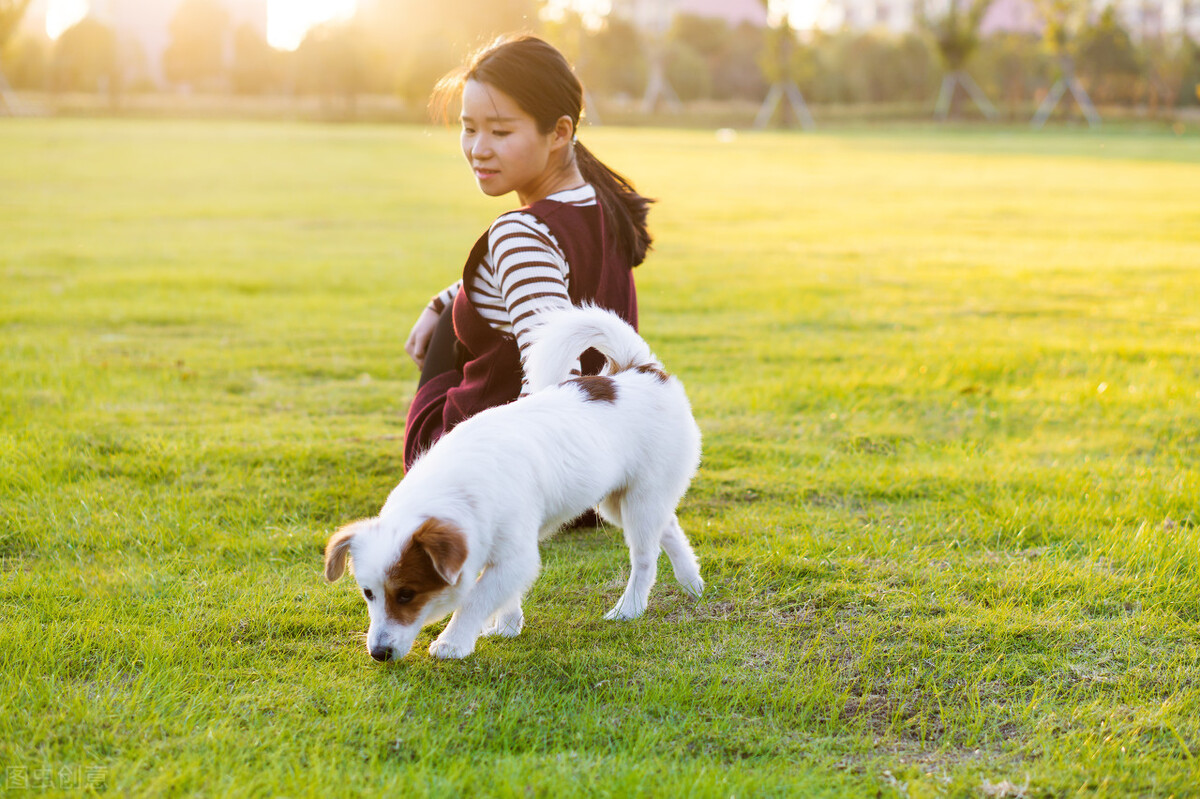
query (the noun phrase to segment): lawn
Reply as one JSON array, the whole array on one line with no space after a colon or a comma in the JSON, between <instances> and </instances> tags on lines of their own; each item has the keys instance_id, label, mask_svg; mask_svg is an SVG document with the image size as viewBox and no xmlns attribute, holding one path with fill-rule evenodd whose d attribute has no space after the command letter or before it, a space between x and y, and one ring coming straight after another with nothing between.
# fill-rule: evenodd
<instances>
[{"instance_id":1,"label":"lawn","mask_svg":"<svg viewBox=\"0 0 1200 799\"><path fill-rule=\"evenodd\" d=\"M906 127L809 134L585 129L580 138L654 197L655 251L638 273L643 334L689 390L706 441L702 468L680 510L709 586L698 603L675 587L665 557L646 618L626 624L602 620L624 585L628 555L616 530L566 532L543 546L544 571L526 601L527 630L516 640L485 639L465 662L434 662L423 652L439 627L427 630L403 662L374 664L362 646L367 613L351 582L323 583L321 548L339 524L375 513L401 475L403 416L417 377L401 346L418 308L459 273L468 245L507 204L477 195L450 130L383 125L0 119L0 789L145 795L666 796L1194 796L1200 779L1200 140L1195 133Z\"/></svg>"}]
</instances>

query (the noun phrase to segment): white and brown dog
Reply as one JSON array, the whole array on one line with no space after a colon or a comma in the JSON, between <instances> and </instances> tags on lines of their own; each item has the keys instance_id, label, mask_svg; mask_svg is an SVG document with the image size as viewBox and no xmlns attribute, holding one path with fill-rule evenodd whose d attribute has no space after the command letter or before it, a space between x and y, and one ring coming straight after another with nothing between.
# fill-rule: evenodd
<instances>
[{"instance_id":1,"label":"white and brown dog","mask_svg":"<svg viewBox=\"0 0 1200 799\"><path fill-rule=\"evenodd\" d=\"M614 315L594 307L548 312L525 362L533 393L517 401L482 412L454 428L417 461L388 498L378 517L350 523L331 537L325 551L325 577L332 582L341 577L349 554L370 615L367 649L376 661L404 657L424 624L454 612L449 624L428 649L435 658L461 658L473 653L478 635L516 636L524 625L521 599L540 571L538 542L591 507L623 529L633 566L626 590L606 619L631 619L643 614L655 579L659 549L666 551L678 582L695 597L704 589L697 560L674 512L698 466L701 438L681 382L665 373L637 332ZM608 374L563 380L581 353L591 347L605 354Z\"/></svg>"}]
</instances>

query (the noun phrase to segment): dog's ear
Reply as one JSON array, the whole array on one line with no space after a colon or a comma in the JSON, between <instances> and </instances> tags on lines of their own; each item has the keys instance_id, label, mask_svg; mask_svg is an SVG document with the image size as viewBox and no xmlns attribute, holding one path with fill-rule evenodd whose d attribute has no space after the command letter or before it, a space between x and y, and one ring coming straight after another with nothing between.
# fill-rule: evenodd
<instances>
[{"instance_id":1,"label":"dog's ear","mask_svg":"<svg viewBox=\"0 0 1200 799\"><path fill-rule=\"evenodd\" d=\"M456 526L438 519L432 518L423 523L413 534L412 539L413 544L423 549L428 555L438 575L449 585L456 585L460 579L463 566L468 553L465 534Z\"/></svg>"},{"instance_id":2,"label":"dog's ear","mask_svg":"<svg viewBox=\"0 0 1200 799\"><path fill-rule=\"evenodd\" d=\"M353 537L375 519L364 519L349 524L341 528L329 538L325 550L325 577L328 582L334 582L340 578L344 572L346 560Z\"/></svg>"}]
</instances>

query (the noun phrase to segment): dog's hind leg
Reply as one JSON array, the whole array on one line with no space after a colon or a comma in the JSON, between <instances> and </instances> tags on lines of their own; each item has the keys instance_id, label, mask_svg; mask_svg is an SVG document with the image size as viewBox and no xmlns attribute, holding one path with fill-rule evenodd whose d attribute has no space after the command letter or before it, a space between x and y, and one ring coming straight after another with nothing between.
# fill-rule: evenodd
<instances>
[{"instance_id":1,"label":"dog's hind leg","mask_svg":"<svg viewBox=\"0 0 1200 799\"><path fill-rule=\"evenodd\" d=\"M604 520L608 522L624 529L625 525L621 513L621 508L625 495L625 489L621 489L611 494L603 499L597 507L598 515Z\"/></svg>"},{"instance_id":2,"label":"dog's hind leg","mask_svg":"<svg viewBox=\"0 0 1200 799\"><path fill-rule=\"evenodd\" d=\"M485 623L482 635L487 636L515 637L523 630L524 618L521 603L521 598L519 594L514 600L501 609Z\"/></svg>"},{"instance_id":3,"label":"dog's hind leg","mask_svg":"<svg viewBox=\"0 0 1200 799\"><path fill-rule=\"evenodd\" d=\"M659 509L645 507L627 498L622 504L621 517L624 524L624 537L630 550L631 572L626 589L619 601L604 617L610 620L624 620L636 618L645 611L650 591L656 579L656 569L661 537L665 522Z\"/></svg>"},{"instance_id":4,"label":"dog's hind leg","mask_svg":"<svg viewBox=\"0 0 1200 799\"><path fill-rule=\"evenodd\" d=\"M671 562L676 579L686 592L695 597L699 597L704 590L704 582L700 574L698 561L688 540L678 521L677 517L673 515L663 531L661 545Z\"/></svg>"}]
</instances>

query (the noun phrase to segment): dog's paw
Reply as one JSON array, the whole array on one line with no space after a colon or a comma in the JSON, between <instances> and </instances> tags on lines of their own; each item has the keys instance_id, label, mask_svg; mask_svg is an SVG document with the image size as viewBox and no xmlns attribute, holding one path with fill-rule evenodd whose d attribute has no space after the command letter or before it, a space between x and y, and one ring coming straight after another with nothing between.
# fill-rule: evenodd
<instances>
[{"instance_id":1,"label":"dog's paw","mask_svg":"<svg viewBox=\"0 0 1200 799\"><path fill-rule=\"evenodd\" d=\"M509 638L518 636L522 632L524 622L523 615L517 614L513 616L504 617L498 616L491 619L481 632L483 636L496 636Z\"/></svg>"},{"instance_id":2,"label":"dog's paw","mask_svg":"<svg viewBox=\"0 0 1200 799\"><path fill-rule=\"evenodd\" d=\"M466 657L474 651L474 644L464 645L448 641L444 641L440 638L431 643L429 650L430 655L439 659L461 659Z\"/></svg>"},{"instance_id":3,"label":"dog's paw","mask_svg":"<svg viewBox=\"0 0 1200 799\"><path fill-rule=\"evenodd\" d=\"M622 600L608 612L605 614L604 619L612 621L631 620L641 616L645 609L644 606L639 607L636 603Z\"/></svg>"},{"instance_id":4,"label":"dog's paw","mask_svg":"<svg viewBox=\"0 0 1200 799\"><path fill-rule=\"evenodd\" d=\"M693 577L679 579L679 583L683 590L689 595L694 598L700 598L705 588L705 584L703 580L698 574Z\"/></svg>"}]
</instances>

